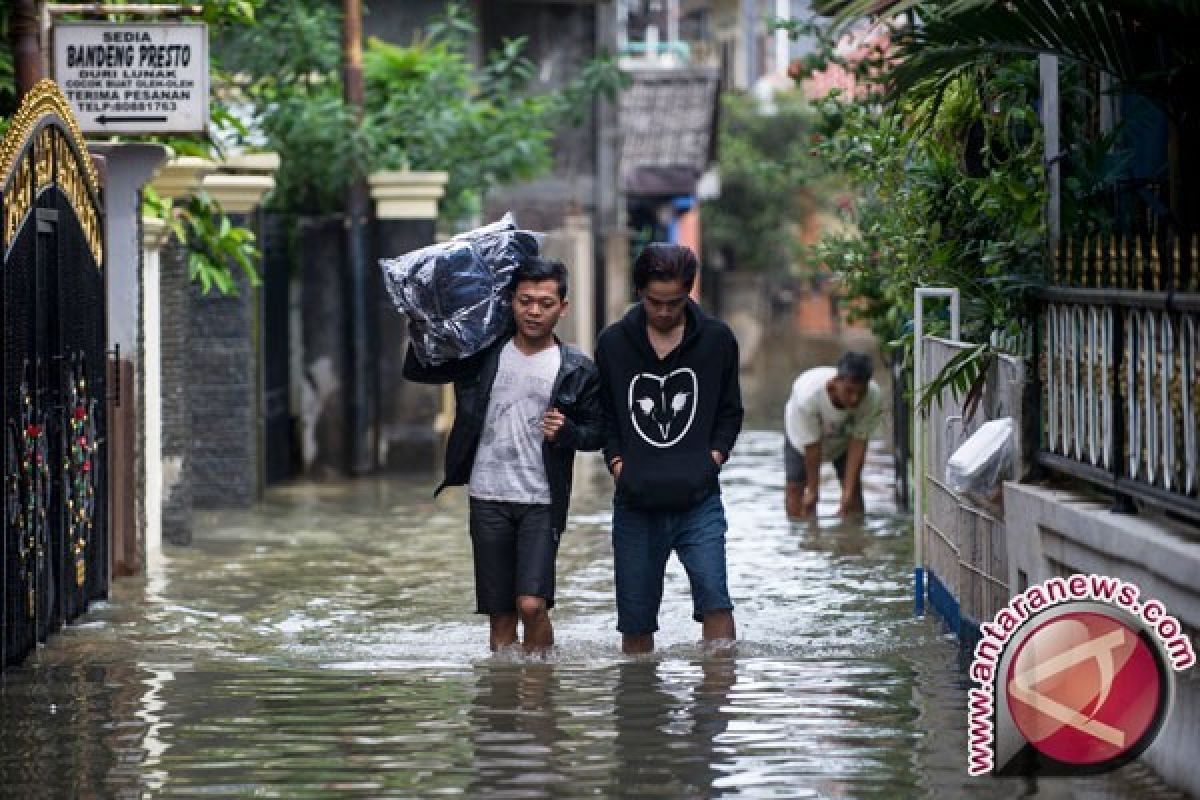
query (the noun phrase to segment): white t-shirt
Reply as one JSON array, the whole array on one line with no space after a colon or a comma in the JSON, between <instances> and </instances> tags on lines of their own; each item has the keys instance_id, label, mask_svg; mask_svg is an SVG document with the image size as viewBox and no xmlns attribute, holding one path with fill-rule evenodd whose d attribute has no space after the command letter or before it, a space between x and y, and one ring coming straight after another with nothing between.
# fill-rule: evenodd
<instances>
[{"instance_id":1,"label":"white t-shirt","mask_svg":"<svg viewBox=\"0 0 1200 800\"><path fill-rule=\"evenodd\" d=\"M802 373L795 381L785 408L785 433L791 446L802 453L807 445L820 441L822 461L832 461L845 453L851 438L870 439L878 429L881 419L881 393L877 384L872 380L862 400L856 408L851 410L839 409L834 406L827 391L827 383L838 374L835 367L817 367Z\"/></svg>"},{"instance_id":2,"label":"white t-shirt","mask_svg":"<svg viewBox=\"0 0 1200 800\"><path fill-rule=\"evenodd\" d=\"M502 349L486 413L485 422L468 486L469 496L484 500L536 504L550 504L552 499L541 453L543 438L541 421L550 404L553 385L560 366L561 354L558 346L551 346L531 356L524 355L510 340Z\"/></svg>"}]
</instances>

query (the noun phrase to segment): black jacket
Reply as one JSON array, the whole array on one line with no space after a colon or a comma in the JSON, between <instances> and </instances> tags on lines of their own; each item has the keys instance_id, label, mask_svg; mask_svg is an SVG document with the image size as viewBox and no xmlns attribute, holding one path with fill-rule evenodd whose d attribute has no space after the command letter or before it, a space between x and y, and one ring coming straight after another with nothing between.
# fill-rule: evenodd
<instances>
[{"instance_id":1,"label":"black jacket","mask_svg":"<svg viewBox=\"0 0 1200 800\"><path fill-rule=\"evenodd\" d=\"M605 447L606 463L621 455L623 464L616 491L617 501L639 509L687 510L718 489L718 468L710 453L717 450L726 460L739 434L744 416L740 393L738 345L727 325L705 313L691 300L686 309L686 328L680 345L664 359L658 359L646 332L646 313L639 303L620 320L604 330L598 340L596 354L608 424Z\"/></svg>"},{"instance_id":2,"label":"black jacket","mask_svg":"<svg viewBox=\"0 0 1200 800\"><path fill-rule=\"evenodd\" d=\"M558 342L561 358L560 367L553 385L551 402L566 418L554 442L543 441L542 457L552 498L552 517L558 533L565 529L572 480L574 456L577 450L598 450L602 446L604 426L597 371L591 360L574 347ZM454 383L456 406L455 419L448 438L445 456L445 475L435 494L450 486L464 485L469 482L486 416L489 399L498 368L500 351L512 336L504 337L475 356L432 367L422 366L410 347L406 356L403 372L405 379L423 383Z\"/></svg>"}]
</instances>

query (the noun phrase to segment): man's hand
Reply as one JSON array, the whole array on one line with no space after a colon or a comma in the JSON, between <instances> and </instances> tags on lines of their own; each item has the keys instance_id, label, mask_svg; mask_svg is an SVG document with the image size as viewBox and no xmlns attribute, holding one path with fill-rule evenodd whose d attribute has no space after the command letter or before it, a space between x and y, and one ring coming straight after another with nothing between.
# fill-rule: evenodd
<instances>
[{"instance_id":1,"label":"man's hand","mask_svg":"<svg viewBox=\"0 0 1200 800\"><path fill-rule=\"evenodd\" d=\"M551 442L555 441L565 422L565 418L563 414L552 406L544 415L541 422L542 431L546 440Z\"/></svg>"},{"instance_id":2,"label":"man's hand","mask_svg":"<svg viewBox=\"0 0 1200 800\"><path fill-rule=\"evenodd\" d=\"M623 466L623 460L619 457L614 457L610 463L610 470L614 480L619 479Z\"/></svg>"},{"instance_id":3,"label":"man's hand","mask_svg":"<svg viewBox=\"0 0 1200 800\"><path fill-rule=\"evenodd\" d=\"M719 451L714 450L710 451L713 460L717 466L723 466L724 460L722 455Z\"/></svg>"},{"instance_id":4,"label":"man's hand","mask_svg":"<svg viewBox=\"0 0 1200 800\"><path fill-rule=\"evenodd\" d=\"M816 487L806 487L801 500L801 518L808 518L815 515L818 501L818 493Z\"/></svg>"}]
</instances>

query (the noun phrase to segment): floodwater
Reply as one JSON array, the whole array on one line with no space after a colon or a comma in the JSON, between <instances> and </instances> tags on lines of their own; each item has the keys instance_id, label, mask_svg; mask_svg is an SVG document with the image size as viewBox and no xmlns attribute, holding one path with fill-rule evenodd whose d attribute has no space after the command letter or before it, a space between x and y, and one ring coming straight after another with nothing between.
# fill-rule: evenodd
<instances>
[{"instance_id":1,"label":"floodwater","mask_svg":"<svg viewBox=\"0 0 1200 800\"><path fill-rule=\"evenodd\" d=\"M1176 798L1137 763L1106 777L1033 781L972 779L965 775L965 685L955 644L933 620L912 617L910 520L893 510L890 456L872 451L865 483L870 515L850 525L827 516L814 525L791 525L783 517L779 430L746 431L722 479L728 516L730 582L741 640L733 657L706 654L698 644L683 570L671 561L656 654L633 659L619 654L611 580L610 480L594 455L580 457L573 517L560 551L556 651L546 659L487 653L485 619L474 616L471 566L462 493L431 499L432 476L276 488L254 512L198 515L194 546L171 549L145 579L118 580L111 598L0 679L0 796L21 798L162 797L510 797L1139 798ZM832 514L837 494L834 484L825 488L823 514Z\"/></svg>"}]
</instances>

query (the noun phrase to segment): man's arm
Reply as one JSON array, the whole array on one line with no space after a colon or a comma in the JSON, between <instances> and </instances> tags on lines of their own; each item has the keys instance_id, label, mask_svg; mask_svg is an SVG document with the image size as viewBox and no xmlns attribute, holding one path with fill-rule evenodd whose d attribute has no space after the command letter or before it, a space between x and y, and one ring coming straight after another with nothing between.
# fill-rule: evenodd
<instances>
[{"instance_id":1,"label":"man's arm","mask_svg":"<svg viewBox=\"0 0 1200 800\"><path fill-rule=\"evenodd\" d=\"M429 384L442 384L454 382L478 370L483 360L483 356L487 349L478 354L467 358L450 361L440 365L429 366L422 364L416 355L411 342L407 348L402 374L405 379L413 382Z\"/></svg>"},{"instance_id":2,"label":"man's arm","mask_svg":"<svg viewBox=\"0 0 1200 800\"><path fill-rule=\"evenodd\" d=\"M606 418L602 402L599 376L595 368L590 368L581 390L575 411L570 417L564 417L562 426L554 442L557 446L586 451L600 450L606 443Z\"/></svg>"},{"instance_id":3,"label":"man's arm","mask_svg":"<svg viewBox=\"0 0 1200 800\"><path fill-rule=\"evenodd\" d=\"M882 408L881 391L875 382L871 381L862 402L852 415L847 430L849 438L843 473L842 497L838 511L839 515L863 511L862 504L861 478L865 455L869 440L877 433L882 421Z\"/></svg>"},{"instance_id":4,"label":"man's arm","mask_svg":"<svg viewBox=\"0 0 1200 800\"><path fill-rule=\"evenodd\" d=\"M721 393L711 440L711 450L720 456L718 463L724 463L729 457L743 424L744 414L740 390L739 365L739 352L736 339L730 334L730 349L721 382Z\"/></svg>"},{"instance_id":5,"label":"man's arm","mask_svg":"<svg viewBox=\"0 0 1200 800\"><path fill-rule=\"evenodd\" d=\"M861 473L864 465L867 441L860 438L850 438L846 454L842 487L842 495L838 511L839 515L862 510L858 505L858 498L861 480Z\"/></svg>"},{"instance_id":6,"label":"man's arm","mask_svg":"<svg viewBox=\"0 0 1200 800\"><path fill-rule=\"evenodd\" d=\"M618 413L613 403L611 389L608 385L608 375L606 350L603 339L598 344L595 354L595 360L598 376L598 388L603 423L602 448L605 464L614 477L619 473L619 466L622 461L622 448Z\"/></svg>"},{"instance_id":7,"label":"man's arm","mask_svg":"<svg viewBox=\"0 0 1200 800\"><path fill-rule=\"evenodd\" d=\"M822 454L821 442L819 440L805 446L804 450L805 466L805 476L806 482L802 499L802 516L807 517L811 515L815 515L819 494L820 470Z\"/></svg>"}]
</instances>

